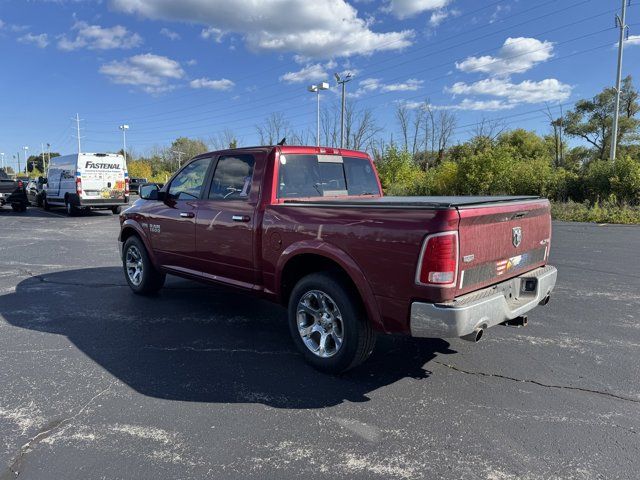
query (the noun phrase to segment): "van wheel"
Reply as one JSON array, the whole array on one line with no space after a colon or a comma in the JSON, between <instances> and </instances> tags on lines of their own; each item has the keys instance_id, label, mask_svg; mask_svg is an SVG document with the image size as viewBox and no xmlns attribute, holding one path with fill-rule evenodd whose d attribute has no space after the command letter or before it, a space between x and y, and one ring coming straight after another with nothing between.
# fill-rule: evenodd
<instances>
[{"instance_id":1,"label":"van wheel","mask_svg":"<svg viewBox=\"0 0 640 480\"><path fill-rule=\"evenodd\" d=\"M116 206L111 208L111 212L115 215L115 214L119 214L119 211L120 207Z\"/></svg>"},{"instance_id":2,"label":"van wheel","mask_svg":"<svg viewBox=\"0 0 640 480\"><path fill-rule=\"evenodd\" d=\"M308 363L320 371L335 374L340 373L355 367L365 361L371 353L375 344L375 334L367 318L357 293L337 275L323 272L308 275L299 281L294 288L289 300L288 312L290 331L294 342Z\"/></svg>"},{"instance_id":3,"label":"van wheel","mask_svg":"<svg viewBox=\"0 0 640 480\"><path fill-rule=\"evenodd\" d=\"M154 266L150 260L146 249L142 241L136 236L132 236L127 239L124 246L122 259L125 276L128 284L134 293L142 295L148 295L156 293L163 287L166 278L165 274L158 271Z\"/></svg>"},{"instance_id":4,"label":"van wheel","mask_svg":"<svg viewBox=\"0 0 640 480\"><path fill-rule=\"evenodd\" d=\"M75 216L77 213L77 209L71 204L69 200L66 200L65 205L66 212L67 216Z\"/></svg>"},{"instance_id":5,"label":"van wheel","mask_svg":"<svg viewBox=\"0 0 640 480\"><path fill-rule=\"evenodd\" d=\"M28 209L27 208L26 204L25 204L16 203L11 205L14 212L24 212Z\"/></svg>"}]
</instances>

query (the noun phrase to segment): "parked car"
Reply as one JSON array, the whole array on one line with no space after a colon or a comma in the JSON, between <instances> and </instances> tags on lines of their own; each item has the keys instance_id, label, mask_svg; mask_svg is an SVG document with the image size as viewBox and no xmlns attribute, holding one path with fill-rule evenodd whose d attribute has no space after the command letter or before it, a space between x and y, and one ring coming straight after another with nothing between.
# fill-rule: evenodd
<instances>
[{"instance_id":1,"label":"parked car","mask_svg":"<svg viewBox=\"0 0 640 480\"><path fill-rule=\"evenodd\" d=\"M75 215L79 210L96 209L110 209L115 214L119 213L119 207L129 204L129 181L125 161L122 155L116 154L90 153L77 154L54 157L50 160L44 191L43 206L47 210L54 206L64 207L68 215Z\"/></svg>"},{"instance_id":2,"label":"parked car","mask_svg":"<svg viewBox=\"0 0 640 480\"><path fill-rule=\"evenodd\" d=\"M43 203L44 193L44 178L40 177L39 179L33 179L28 182L26 188L26 192L30 205L40 207L42 207Z\"/></svg>"},{"instance_id":3,"label":"parked car","mask_svg":"<svg viewBox=\"0 0 640 480\"><path fill-rule=\"evenodd\" d=\"M404 334L416 337L461 338L477 342L487 328L500 324L525 326L529 310L548 302L556 281L557 269L547 264L551 237L550 203L538 197L384 197L373 161L363 152L329 148L278 146L219 151L200 155L181 168L162 189L150 184L141 187L141 199L120 215L120 241L125 278L136 294L153 294L162 288L167 274L229 286L282 303L287 309L292 339L307 361L324 372L342 372L363 362L374 348L376 334Z\"/></svg>"},{"instance_id":4,"label":"parked car","mask_svg":"<svg viewBox=\"0 0 640 480\"><path fill-rule=\"evenodd\" d=\"M0 207L1 207L7 204L11 205L12 209L17 212L22 212L26 211L29 203L26 195L25 184L22 180L11 180L4 170L0 170Z\"/></svg>"},{"instance_id":5,"label":"parked car","mask_svg":"<svg viewBox=\"0 0 640 480\"><path fill-rule=\"evenodd\" d=\"M130 183L129 185L131 194L139 194L139 189L140 185L148 183L148 180L145 178L130 178Z\"/></svg>"}]
</instances>

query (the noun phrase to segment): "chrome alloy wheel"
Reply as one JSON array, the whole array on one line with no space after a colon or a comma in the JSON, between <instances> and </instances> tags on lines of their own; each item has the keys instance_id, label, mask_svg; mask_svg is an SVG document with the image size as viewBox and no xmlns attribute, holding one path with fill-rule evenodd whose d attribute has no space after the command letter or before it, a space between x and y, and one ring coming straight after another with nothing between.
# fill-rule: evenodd
<instances>
[{"instance_id":1,"label":"chrome alloy wheel","mask_svg":"<svg viewBox=\"0 0 640 480\"><path fill-rule=\"evenodd\" d=\"M334 356L340 349L343 343L344 335L344 323L339 308L330 296L320 290L310 290L300 298L297 308L297 322L299 333L306 347L318 357L327 358Z\"/></svg>"},{"instance_id":2,"label":"chrome alloy wheel","mask_svg":"<svg viewBox=\"0 0 640 480\"><path fill-rule=\"evenodd\" d=\"M143 262L141 252L135 245L131 245L126 252L125 262L127 275L132 284L137 287L141 284L143 276Z\"/></svg>"}]
</instances>

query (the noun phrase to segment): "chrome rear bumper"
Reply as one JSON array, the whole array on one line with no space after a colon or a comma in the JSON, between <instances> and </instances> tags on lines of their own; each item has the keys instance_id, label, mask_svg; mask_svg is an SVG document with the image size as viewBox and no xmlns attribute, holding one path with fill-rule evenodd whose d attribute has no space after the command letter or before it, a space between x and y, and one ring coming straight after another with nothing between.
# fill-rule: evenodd
<instances>
[{"instance_id":1,"label":"chrome rear bumper","mask_svg":"<svg viewBox=\"0 0 640 480\"><path fill-rule=\"evenodd\" d=\"M479 328L485 329L524 315L546 299L554 288L557 276L557 269L552 266L546 266L528 272L499 284L459 297L448 303L436 304L417 302L412 303L410 324L411 336L418 337L448 338L461 337L470 334ZM535 289L525 292L525 285L531 287L535 281Z\"/></svg>"}]
</instances>

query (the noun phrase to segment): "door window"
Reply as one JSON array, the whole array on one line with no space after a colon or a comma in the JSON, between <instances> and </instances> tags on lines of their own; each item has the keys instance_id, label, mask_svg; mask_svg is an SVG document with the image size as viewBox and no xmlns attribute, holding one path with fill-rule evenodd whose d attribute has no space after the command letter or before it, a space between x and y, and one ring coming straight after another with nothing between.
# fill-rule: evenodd
<instances>
[{"instance_id":1,"label":"door window","mask_svg":"<svg viewBox=\"0 0 640 480\"><path fill-rule=\"evenodd\" d=\"M188 200L199 199L202 189L211 160L208 158L204 158L192 162L179 172L170 184L168 192L169 197L173 199Z\"/></svg>"},{"instance_id":2,"label":"door window","mask_svg":"<svg viewBox=\"0 0 640 480\"><path fill-rule=\"evenodd\" d=\"M209 194L209 199L222 200L228 200L247 199L250 193L254 162L254 156L246 154L242 155L220 156L213 178L211 188Z\"/></svg>"}]
</instances>

